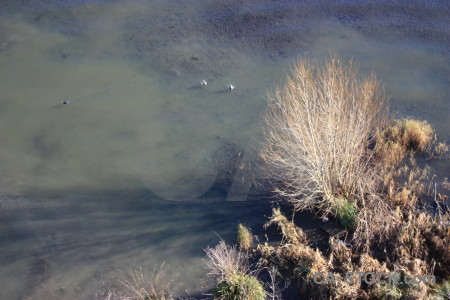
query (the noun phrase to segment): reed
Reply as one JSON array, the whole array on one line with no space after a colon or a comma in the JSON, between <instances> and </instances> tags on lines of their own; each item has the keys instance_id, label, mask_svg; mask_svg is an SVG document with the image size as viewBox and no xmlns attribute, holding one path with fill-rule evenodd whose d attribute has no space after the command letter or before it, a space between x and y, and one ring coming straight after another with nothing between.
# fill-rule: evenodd
<instances>
[{"instance_id":1,"label":"reed","mask_svg":"<svg viewBox=\"0 0 450 300\"><path fill-rule=\"evenodd\" d=\"M237 233L237 242L241 250L247 251L251 249L253 245L253 237L251 232L249 228L242 224L238 224Z\"/></svg>"}]
</instances>

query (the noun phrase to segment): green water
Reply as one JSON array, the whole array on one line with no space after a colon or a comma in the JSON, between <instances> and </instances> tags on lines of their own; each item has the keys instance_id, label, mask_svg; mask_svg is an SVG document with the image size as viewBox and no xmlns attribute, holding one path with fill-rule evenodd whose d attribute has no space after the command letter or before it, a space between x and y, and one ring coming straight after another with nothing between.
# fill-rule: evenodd
<instances>
[{"instance_id":1,"label":"green water","mask_svg":"<svg viewBox=\"0 0 450 300\"><path fill-rule=\"evenodd\" d=\"M264 108L267 91L280 84L291 63L299 56L323 60L332 52L358 62L362 73L375 71L390 96L390 104L397 115L426 119L435 127L440 138L450 141L449 75L448 34L445 30L445 9L428 7L424 11L432 15L436 28L432 39L422 39L417 32L430 26L416 20L413 27L389 29L390 17L366 15L369 9L363 6L282 2L276 6L272 2L168 1L50 1L39 4L27 1L5 1L0 6L0 185L0 297L12 299L92 299L102 280L112 280L134 265L150 270L164 261L169 273L176 274L183 284L179 291L189 290L193 296L208 288L205 278L204 248L218 242L220 236L232 242L238 221L259 227L270 208L267 202L252 201L238 202L226 201L228 188L210 188L218 171L216 163L221 149L232 149L250 161L257 156L260 115ZM346 11L357 16L357 26L340 18ZM420 15L421 7L405 7L406 13L397 17L407 22L410 9ZM448 176L448 163L440 167L441 176ZM199 85L203 78L209 83L205 88ZM230 83L237 87L232 92L227 89ZM61 104L61 100L70 100L70 105ZM387 25L382 29L373 29L380 24Z\"/></svg>"}]
</instances>

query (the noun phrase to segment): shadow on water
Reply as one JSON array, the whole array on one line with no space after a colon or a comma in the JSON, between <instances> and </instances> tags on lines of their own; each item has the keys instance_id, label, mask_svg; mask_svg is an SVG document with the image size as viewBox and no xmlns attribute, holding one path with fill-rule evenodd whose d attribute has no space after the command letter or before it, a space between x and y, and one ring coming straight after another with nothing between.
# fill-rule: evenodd
<instances>
[{"instance_id":1,"label":"shadow on water","mask_svg":"<svg viewBox=\"0 0 450 300\"><path fill-rule=\"evenodd\" d=\"M254 233L261 235L261 228L266 216L270 214L270 203L263 201L226 202L224 192L212 190L196 201L180 202L167 201L156 197L147 190L139 190L100 192L90 192L88 196L79 194L81 187L74 190L54 191L35 191L33 199L24 199L20 197L10 198L7 203L13 207L3 207L1 227L8 228L9 233L3 236L2 240L8 242L0 244L3 254L0 260L3 267L1 272L12 271L13 277L28 273L28 279L24 284L29 287L38 288L44 279L51 282L53 288L65 287L67 293L76 292L77 286L81 285L84 293L78 296L89 298L102 278L114 278L120 270L126 270L131 266L151 267L165 261L171 273L182 273L181 277L190 288L197 287L204 271L203 258L205 245L213 245L219 241L219 237L229 242L235 241L237 222L243 222L255 228ZM82 281L73 286L79 273L86 274ZM193 282L188 280L193 273L199 276ZM5 273L1 277L7 278Z\"/></svg>"}]
</instances>

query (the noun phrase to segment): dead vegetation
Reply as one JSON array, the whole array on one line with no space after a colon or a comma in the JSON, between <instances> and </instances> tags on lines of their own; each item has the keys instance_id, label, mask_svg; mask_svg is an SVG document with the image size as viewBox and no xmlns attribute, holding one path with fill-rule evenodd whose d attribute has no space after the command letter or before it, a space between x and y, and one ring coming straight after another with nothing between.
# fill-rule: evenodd
<instances>
[{"instance_id":1,"label":"dead vegetation","mask_svg":"<svg viewBox=\"0 0 450 300\"><path fill-rule=\"evenodd\" d=\"M217 246L213 248L209 247L205 249L205 251L209 259L205 261L208 267L209 271L208 275L218 278L221 281L226 281L228 276L235 274L244 274L248 273L250 269L250 265L247 257L244 252L239 251L235 246L229 246L222 240Z\"/></svg>"},{"instance_id":2,"label":"dead vegetation","mask_svg":"<svg viewBox=\"0 0 450 300\"><path fill-rule=\"evenodd\" d=\"M386 128L382 130L378 130L375 136L375 147L374 151L378 159L379 163L384 165L388 170L396 167L405 157L408 153L415 152L420 152L431 151L434 134L433 130L429 123L425 121L414 120L410 119L405 119L401 120L395 120ZM434 149L435 155L441 155L445 149L445 147L441 146Z\"/></svg>"},{"instance_id":3,"label":"dead vegetation","mask_svg":"<svg viewBox=\"0 0 450 300\"><path fill-rule=\"evenodd\" d=\"M249 228L242 224L238 224L238 228L237 231L238 233L237 238L237 242L241 250L247 251L251 249L253 245L253 237L251 232Z\"/></svg>"},{"instance_id":4,"label":"dead vegetation","mask_svg":"<svg viewBox=\"0 0 450 300\"><path fill-rule=\"evenodd\" d=\"M436 158L448 158L450 153L450 147L444 142L436 142L434 146L432 151L431 152L431 157Z\"/></svg>"},{"instance_id":5,"label":"dead vegetation","mask_svg":"<svg viewBox=\"0 0 450 300\"><path fill-rule=\"evenodd\" d=\"M216 247L212 248L209 247L205 250L209 260L205 261L209 269L208 275L215 279L217 282L213 292L213 299L226 300L230 299L241 300L264 300L266 297L266 292L261 282L254 276L254 272L250 272L250 263L249 265L247 254L238 250L236 246L229 246L222 240Z\"/></svg>"},{"instance_id":6,"label":"dead vegetation","mask_svg":"<svg viewBox=\"0 0 450 300\"><path fill-rule=\"evenodd\" d=\"M436 180L428 166L417 162L416 157L427 153L428 160L445 158L449 147L444 143L437 143L434 131L428 122L409 119L387 121L383 94L374 76L361 80L356 79L356 70L351 66L346 66L335 57L323 65L302 61L296 64L285 85L270 95L266 114L265 143L261 155L277 195L291 202L297 210L309 209L321 215L333 215L347 231L352 242L349 248L344 241L330 238L328 253L322 253L310 247L302 231L276 208L267 225L276 224L283 238L281 246L259 245L258 250L264 263L276 264L301 280L300 292L314 298L349 298L422 299L434 297L435 290L431 286L355 285L318 285L311 281L311 273L320 271L343 275L347 272L399 272L403 275L435 275L440 280L448 280L450 275L448 269L450 253L450 214L445 202L448 196L437 193ZM446 191L447 180L440 185Z\"/></svg>"},{"instance_id":7,"label":"dead vegetation","mask_svg":"<svg viewBox=\"0 0 450 300\"><path fill-rule=\"evenodd\" d=\"M265 133L266 140L261 155L262 159L268 166L268 175L276 185L274 190L279 196L289 199L299 209L319 209L323 212L329 212L332 199L341 196L348 198L356 194L362 195L373 190L376 183L377 174L372 165L372 154L368 150L376 130L383 128L386 117L384 102L384 95L374 75L359 81L356 70L352 65L346 66L338 58L333 58L322 67L317 63L301 60L295 64L292 74L287 77L285 85L270 94L265 119L266 124Z\"/></svg>"},{"instance_id":8,"label":"dead vegetation","mask_svg":"<svg viewBox=\"0 0 450 300\"><path fill-rule=\"evenodd\" d=\"M267 228L273 224L275 224L280 231L283 239L286 243L293 244L300 244L306 242L306 237L304 233L301 229L297 227L284 216L279 208L274 208L272 211L272 215L269 220L263 227Z\"/></svg>"},{"instance_id":9,"label":"dead vegetation","mask_svg":"<svg viewBox=\"0 0 450 300\"><path fill-rule=\"evenodd\" d=\"M174 292L177 286L174 279L166 274L164 267L164 263L158 268L154 268L152 272L148 274L140 268L132 269L129 272L126 276L113 282L107 282L103 283L102 288L97 291L96 296L96 300L171 300L175 299Z\"/></svg>"},{"instance_id":10,"label":"dead vegetation","mask_svg":"<svg viewBox=\"0 0 450 300\"><path fill-rule=\"evenodd\" d=\"M386 129L383 133L384 137L387 141L378 141L379 146L380 145L391 142L400 144L401 148L407 150L420 151L424 151L430 146L430 142L432 141L434 132L432 128L427 121L423 121L408 119L403 120L395 120L393 124Z\"/></svg>"},{"instance_id":11,"label":"dead vegetation","mask_svg":"<svg viewBox=\"0 0 450 300\"><path fill-rule=\"evenodd\" d=\"M366 251L361 251L340 239L332 236L329 241L329 249L326 254L310 246L306 237L302 239L297 238L302 230L282 215L279 209L274 209L272 216L267 224L276 224L283 239L279 246L272 246L267 243L257 246L257 252L261 255L260 264L264 266L276 266L284 271L284 276L295 278L301 295L310 297L314 299L321 299L330 297L334 299L347 299L351 298L366 299L434 299L437 288L441 293L439 284L436 288L425 284L408 285L378 284L368 285L354 277L352 282L340 281L336 284L325 282L327 277L342 278L346 276L347 272L369 272L386 274L382 279L387 280L388 273L397 272L401 278L407 275L436 275L442 278L448 278L448 253L450 236L448 226L448 214L446 219L433 220L430 216L425 214L411 215L411 219L402 221L392 243L394 249L390 252L384 251L383 255L376 255L377 249L370 249ZM315 282L320 280L322 284Z\"/></svg>"},{"instance_id":12,"label":"dead vegetation","mask_svg":"<svg viewBox=\"0 0 450 300\"><path fill-rule=\"evenodd\" d=\"M345 235L330 235L327 249L320 249L310 242L305 232L285 216L279 208L274 208L271 217L264 227L275 226L281 235L281 243L261 243L254 248L251 230L242 224L238 225L238 246L229 246L222 240L215 248L206 248L208 273L216 282L211 298L225 300L231 299L244 300L281 299L280 281L276 282L277 275L285 283L291 282L301 297L315 299L450 299L450 213L446 193L450 188L447 177L441 182L424 162L448 157L448 145L438 142L431 126L426 121L410 120L387 120L383 94L374 76L358 81L355 67L345 65L338 59L333 58L323 66L303 60L297 63L285 86L276 90L270 97L266 116L266 143L261 155L276 195L285 199L294 205L294 210L308 209L322 216L334 217L340 224ZM131 273L130 279L120 281L122 290L108 289L101 299L171 299L170 288L154 276L149 280L140 273ZM435 276L438 284L368 284L360 280L331 282L327 278L343 278L349 272L397 273L402 281L406 276L423 275ZM266 285L258 279L258 270L268 270L270 277ZM248 260L259 258L256 271Z\"/></svg>"}]
</instances>

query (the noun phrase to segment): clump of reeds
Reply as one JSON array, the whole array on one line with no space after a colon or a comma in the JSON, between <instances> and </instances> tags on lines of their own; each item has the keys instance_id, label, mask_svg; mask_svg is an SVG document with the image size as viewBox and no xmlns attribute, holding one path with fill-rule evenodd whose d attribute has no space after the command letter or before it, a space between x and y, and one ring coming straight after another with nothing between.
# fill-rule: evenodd
<instances>
[{"instance_id":1,"label":"clump of reeds","mask_svg":"<svg viewBox=\"0 0 450 300\"><path fill-rule=\"evenodd\" d=\"M418 151L423 152L430 149L434 136L434 131L429 123L423 120L403 119L401 120L394 120L391 125L383 129L378 130L375 136L375 152L381 161L382 160L387 165L396 166L401 162L406 155L408 151ZM441 146L437 150L439 153L445 149Z\"/></svg>"},{"instance_id":2,"label":"clump of reeds","mask_svg":"<svg viewBox=\"0 0 450 300\"><path fill-rule=\"evenodd\" d=\"M306 239L306 236L302 229L298 227L292 222L287 219L281 212L280 208L272 208L272 215L269 220L264 226L266 228L274 224L277 226L281 233L284 241L288 243L294 244L298 244L305 243Z\"/></svg>"},{"instance_id":3,"label":"clump of reeds","mask_svg":"<svg viewBox=\"0 0 450 300\"><path fill-rule=\"evenodd\" d=\"M365 284L354 277L354 283L345 282L317 284L313 279L317 271L323 274L315 278L323 282L328 274L332 274L336 278L345 276L347 272L372 272L376 274L385 273L383 280L387 280L387 274L398 271L403 279L405 275L425 275L440 274L444 278L448 278L449 273L446 267L450 262L447 254L450 247L450 230L448 226L450 218L448 213L435 219L424 213L419 213L410 209L403 210L398 205L391 215L381 215L370 214L369 220L376 217L381 220L385 220L389 237L394 249L381 255L374 254L381 249L366 248L363 252L335 237L329 239L330 250L327 256L309 246L306 237L302 233L303 238L299 238L298 232L303 232L284 216L279 209L273 209L273 214L266 226L274 224L278 227L283 239L279 246L272 246L268 244L258 245L257 249L261 256L260 264L268 266L274 265L283 270L288 270L288 276L293 276L299 280L302 295L312 298L322 298L345 299L353 298L366 299L423 299L431 297L429 286L423 285L385 285L377 283L370 285ZM383 201L372 201L376 203L387 203ZM375 236L380 233L370 232ZM434 292L441 287L435 287Z\"/></svg>"},{"instance_id":4,"label":"clump of reeds","mask_svg":"<svg viewBox=\"0 0 450 300\"><path fill-rule=\"evenodd\" d=\"M292 201L298 209L313 208L329 211L332 198L341 196L348 198L356 194L361 195L371 191L376 183L377 174L372 165L372 156L369 146L374 142L373 138L376 130L383 128L386 117L385 97L374 75L361 79L357 78L357 70L352 64L346 65L336 58L332 58L322 66L317 63L303 60L298 61L294 66L292 73L287 79L285 84L270 94L265 117L265 143L261 155L263 160L269 167L270 176L277 185L275 191L279 195Z\"/></svg>"},{"instance_id":5,"label":"clump of reeds","mask_svg":"<svg viewBox=\"0 0 450 300\"><path fill-rule=\"evenodd\" d=\"M258 250L267 265L269 263L285 267L290 263L294 263L295 267L294 272L298 274L296 275L305 274L309 283L312 283L312 277L317 272L322 272L326 273L328 271L327 262L321 253L317 250L315 250L308 246L306 236L302 230L296 226L283 215L279 208L274 208L272 217L269 220L265 225L266 228L272 224L276 225L280 231L284 242L286 242L279 247L273 247L266 244L258 246Z\"/></svg>"},{"instance_id":6,"label":"clump of reeds","mask_svg":"<svg viewBox=\"0 0 450 300\"><path fill-rule=\"evenodd\" d=\"M432 157L441 158L448 156L450 149L448 145L444 142L437 142L434 146L432 150L431 155Z\"/></svg>"},{"instance_id":7,"label":"clump of reeds","mask_svg":"<svg viewBox=\"0 0 450 300\"><path fill-rule=\"evenodd\" d=\"M251 232L249 228L242 224L238 224L237 233L237 242L241 250L243 250L247 251L251 249L253 245L253 237Z\"/></svg>"},{"instance_id":8,"label":"clump of reeds","mask_svg":"<svg viewBox=\"0 0 450 300\"><path fill-rule=\"evenodd\" d=\"M400 131L400 139L403 145L408 149L416 151L425 151L429 145L433 138L434 131L430 125L427 121L414 120L410 119L396 121Z\"/></svg>"},{"instance_id":9,"label":"clump of reeds","mask_svg":"<svg viewBox=\"0 0 450 300\"><path fill-rule=\"evenodd\" d=\"M205 251L209 259L206 263L209 268L209 275L215 278L217 282L217 284L214 290L214 299L226 300L230 299L243 300L261 300L265 299L266 295L263 285L250 271L250 266L246 253L242 252L235 246L229 246L222 240L216 247L212 248L208 247Z\"/></svg>"}]
</instances>

